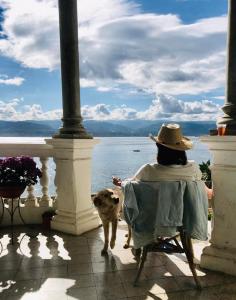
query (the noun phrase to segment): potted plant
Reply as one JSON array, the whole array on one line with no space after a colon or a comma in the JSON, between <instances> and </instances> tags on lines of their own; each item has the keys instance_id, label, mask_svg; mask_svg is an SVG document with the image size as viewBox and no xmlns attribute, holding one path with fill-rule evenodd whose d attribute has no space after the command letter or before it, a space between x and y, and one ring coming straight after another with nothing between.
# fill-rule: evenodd
<instances>
[{"instance_id":1,"label":"potted plant","mask_svg":"<svg viewBox=\"0 0 236 300\"><path fill-rule=\"evenodd\" d=\"M0 196L4 198L16 198L20 196L23 192L26 186L33 185L37 183L42 174L39 168L38 169L35 162L32 158L25 156L19 157L11 157L0 159Z\"/></svg>"},{"instance_id":2,"label":"potted plant","mask_svg":"<svg viewBox=\"0 0 236 300\"><path fill-rule=\"evenodd\" d=\"M210 166L210 160L209 160L205 162L202 162L199 166L202 173L202 179L205 183L208 188L211 189L212 187L212 182ZM208 218L209 222L211 220L213 215L213 211L211 206L211 202L212 201L208 200L209 201L208 214Z\"/></svg>"},{"instance_id":3,"label":"potted plant","mask_svg":"<svg viewBox=\"0 0 236 300\"><path fill-rule=\"evenodd\" d=\"M52 219L56 214L54 210L47 210L49 211L45 211L42 215L42 226L44 230L50 230L51 226L51 221Z\"/></svg>"},{"instance_id":4,"label":"potted plant","mask_svg":"<svg viewBox=\"0 0 236 300\"><path fill-rule=\"evenodd\" d=\"M202 173L202 180L204 181L208 188L212 188L212 182L210 166L210 160L207 160L209 161L203 162L200 164L199 165L200 169Z\"/></svg>"}]
</instances>

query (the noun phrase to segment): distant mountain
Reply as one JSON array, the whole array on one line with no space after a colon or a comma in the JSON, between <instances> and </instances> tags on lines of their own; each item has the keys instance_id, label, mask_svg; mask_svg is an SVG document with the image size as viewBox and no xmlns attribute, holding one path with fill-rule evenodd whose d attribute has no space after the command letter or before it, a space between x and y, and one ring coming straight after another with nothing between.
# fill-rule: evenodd
<instances>
[{"instance_id":1,"label":"distant mountain","mask_svg":"<svg viewBox=\"0 0 236 300\"><path fill-rule=\"evenodd\" d=\"M154 121L136 120L114 121L101 121L85 120L84 125L87 131L98 137L119 136L148 136L149 133L156 135L160 127L164 121L162 120ZM0 121L0 136L13 136L17 137L22 136L26 137L35 136L51 136L56 133L61 125L61 120L47 120L45 121ZM187 121L185 122L178 122L181 126L183 130L184 135L189 136L197 136L207 134L209 133L209 129L215 128L215 121L206 121L196 122Z\"/></svg>"},{"instance_id":2,"label":"distant mountain","mask_svg":"<svg viewBox=\"0 0 236 300\"><path fill-rule=\"evenodd\" d=\"M203 122L204 121L198 122L194 121L194 122L189 121L187 122L178 122L181 126L183 134L187 136L198 136L206 134L208 134L210 129L214 129L216 127L216 123L211 121ZM151 134L156 135L158 130L163 123L159 121L159 122L150 125L139 129L139 135L142 136L146 136L150 133L153 133Z\"/></svg>"},{"instance_id":3,"label":"distant mountain","mask_svg":"<svg viewBox=\"0 0 236 300\"><path fill-rule=\"evenodd\" d=\"M11 136L18 137L20 136L25 137L29 137L36 136L34 137L41 136L50 136L55 133L55 130L49 125L42 123L44 124L39 124L29 121L0 121L0 136L5 137L13 137Z\"/></svg>"}]
</instances>

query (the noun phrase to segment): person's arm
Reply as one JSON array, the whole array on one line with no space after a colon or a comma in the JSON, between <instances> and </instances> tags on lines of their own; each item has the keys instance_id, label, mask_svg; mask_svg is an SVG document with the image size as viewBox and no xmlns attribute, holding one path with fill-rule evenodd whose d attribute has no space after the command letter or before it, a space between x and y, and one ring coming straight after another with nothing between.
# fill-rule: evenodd
<instances>
[{"instance_id":1,"label":"person's arm","mask_svg":"<svg viewBox=\"0 0 236 300\"><path fill-rule=\"evenodd\" d=\"M146 165L141 166L140 168L135 174L132 178L127 179L125 180L132 181L138 181L144 179L144 177L146 173L146 171L148 167L147 163ZM121 186L122 182L123 181L119 178L114 176L112 176L112 180L113 184L117 186Z\"/></svg>"},{"instance_id":2,"label":"person's arm","mask_svg":"<svg viewBox=\"0 0 236 300\"><path fill-rule=\"evenodd\" d=\"M148 174L149 164L146 164L140 167L140 168L135 174L132 179L132 180L136 181L140 181L145 180L146 176L147 172Z\"/></svg>"},{"instance_id":3,"label":"person's arm","mask_svg":"<svg viewBox=\"0 0 236 300\"><path fill-rule=\"evenodd\" d=\"M208 188L205 184L206 193L207 191L208 200L211 200L213 196L213 189Z\"/></svg>"}]
</instances>

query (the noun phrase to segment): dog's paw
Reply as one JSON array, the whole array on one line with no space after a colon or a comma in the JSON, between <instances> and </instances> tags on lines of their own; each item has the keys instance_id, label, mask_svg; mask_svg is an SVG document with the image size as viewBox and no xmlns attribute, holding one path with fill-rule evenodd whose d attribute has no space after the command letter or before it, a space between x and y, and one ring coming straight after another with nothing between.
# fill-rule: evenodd
<instances>
[{"instance_id":1,"label":"dog's paw","mask_svg":"<svg viewBox=\"0 0 236 300\"><path fill-rule=\"evenodd\" d=\"M129 248L129 244L127 243L125 243L123 247L124 249L128 249Z\"/></svg>"},{"instance_id":2,"label":"dog's paw","mask_svg":"<svg viewBox=\"0 0 236 300\"><path fill-rule=\"evenodd\" d=\"M101 252L102 257L103 256L108 255L107 249L102 249Z\"/></svg>"},{"instance_id":3,"label":"dog's paw","mask_svg":"<svg viewBox=\"0 0 236 300\"><path fill-rule=\"evenodd\" d=\"M111 240L110 243L110 247L112 250L115 246L115 240Z\"/></svg>"}]
</instances>

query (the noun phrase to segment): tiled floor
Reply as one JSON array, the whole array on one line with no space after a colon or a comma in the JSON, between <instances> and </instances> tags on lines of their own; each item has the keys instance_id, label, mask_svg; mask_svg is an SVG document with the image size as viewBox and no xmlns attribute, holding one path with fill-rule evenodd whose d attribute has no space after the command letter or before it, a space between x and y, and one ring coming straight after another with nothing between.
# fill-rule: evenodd
<instances>
[{"instance_id":1,"label":"tiled floor","mask_svg":"<svg viewBox=\"0 0 236 300\"><path fill-rule=\"evenodd\" d=\"M236 299L236 277L228 276L218 273L199 269L198 273L204 288L201 292L196 290L191 273L185 261L185 257L181 255L150 254L140 279L140 287L133 287L132 282L136 273L136 263L129 249L123 249L124 237L127 228L121 223L118 230L118 239L115 247L106 258L100 255L103 244L103 236L102 227L78 237L55 232L47 233L38 233L37 238L30 238L26 236L19 242L26 228L17 226L16 241L15 245L10 245L7 229L1 230L0 235L3 247L0 257L0 299L19 299L48 300L75 299L90 300L97 299L104 300L108 299L153 300L161 299L182 300L206 300L231 300ZM194 246L197 259L205 243L195 243Z\"/></svg>"}]
</instances>

